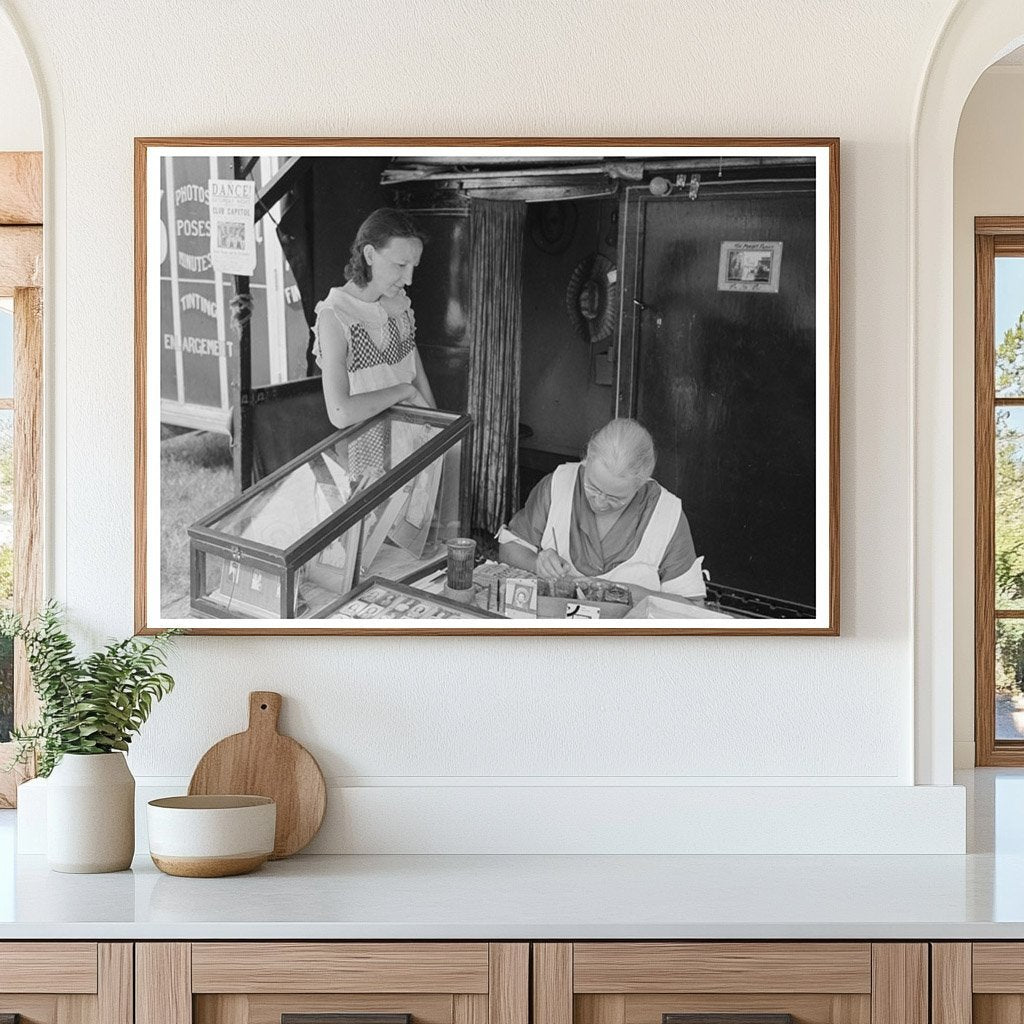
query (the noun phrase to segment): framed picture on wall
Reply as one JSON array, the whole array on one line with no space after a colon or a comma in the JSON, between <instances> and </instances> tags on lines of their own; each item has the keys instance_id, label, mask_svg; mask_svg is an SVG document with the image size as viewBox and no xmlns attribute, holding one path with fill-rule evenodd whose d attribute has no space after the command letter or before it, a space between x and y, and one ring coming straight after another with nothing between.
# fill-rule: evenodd
<instances>
[{"instance_id":1,"label":"framed picture on wall","mask_svg":"<svg viewBox=\"0 0 1024 1024\"><path fill-rule=\"evenodd\" d=\"M177 625L198 633L478 634L838 634L838 509L838 139L136 139L136 627L142 633Z\"/></svg>"},{"instance_id":2,"label":"framed picture on wall","mask_svg":"<svg viewBox=\"0 0 1024 1024\"><path fill-rule=\"evenodd\" d=\"M749 241L727 241L721 243L718 277L719 291L778 292L781 274L782 254L782 242Z\"/></svg>"}]
</instances>

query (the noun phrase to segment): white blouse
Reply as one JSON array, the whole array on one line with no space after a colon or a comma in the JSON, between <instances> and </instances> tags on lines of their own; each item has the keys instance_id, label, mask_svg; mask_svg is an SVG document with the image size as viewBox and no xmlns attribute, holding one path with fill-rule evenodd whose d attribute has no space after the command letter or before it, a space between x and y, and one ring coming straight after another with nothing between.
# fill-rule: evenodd
<instances>
[{"instance_id":1,"label":"white blouse","mask_svg":"<svg viewBox=\"0 0 1024 1024\"><path fill-rule=\"evenodd\" d=\"M346 366L349 378L349 391L351 395L363 394L399 384L412 383L416 376L415 320L410 301L403 289L395 299L371 301L363 300L337 286L315 307L316 317L313 351L318 365L322 366L322 344L319 329L324 317L333 317L342 326L347 343Z\"/></svg>"}]
</instances>

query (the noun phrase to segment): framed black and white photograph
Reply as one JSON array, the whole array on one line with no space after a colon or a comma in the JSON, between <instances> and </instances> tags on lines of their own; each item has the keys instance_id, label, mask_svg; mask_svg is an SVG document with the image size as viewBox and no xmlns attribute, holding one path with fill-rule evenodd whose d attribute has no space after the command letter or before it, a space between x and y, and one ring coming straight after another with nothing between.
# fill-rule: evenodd
<instances>
[{"instance_id":1,"label":"framed black and white photograph","mask_svg":"<svg viewBox=\"0 0 1024 1024\"><path fill-rule=\"evenodd\" d=\"M201 633L838 634L838 139L696 139L146 139L136 139L136 628L143 633L175 626Z\"/></svg>"},{"instance_id":2,"label":"framed black and white photograph","mask_svg":"<svg viewBox=\"0 0 1024 1024\"><path fill-rule=\"evenodd\" d=\"M718 278L718 289L726 291L770 292L775 293L779 291L782 257L782 242L728 241L721 244Z\"/></svg>"}]
</instances>

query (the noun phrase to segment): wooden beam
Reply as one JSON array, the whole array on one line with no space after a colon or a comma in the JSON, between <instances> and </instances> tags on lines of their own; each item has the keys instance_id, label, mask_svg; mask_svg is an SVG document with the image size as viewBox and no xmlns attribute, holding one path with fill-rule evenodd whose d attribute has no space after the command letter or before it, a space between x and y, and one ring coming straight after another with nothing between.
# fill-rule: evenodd
<instances>
[{"instance_id":1,"label":"wooden beam","mask_svg":"<svg viewBox=\"0 0 1024 1024\"><path fill-rule=\"evenodd\" d=\"M931 1021L935 1024L972 1024L972 943L936 943L931 945L932 960L931 973Z\"/></svg>"},{"instance_id":2,"label":"wooden beam","mask_svg":"<svg viewBox=\"0 0 1024 1024\"><path fill-rule=\"evenodd\" d=\"M533 1024L573 1024L573 947L571 943L536 943L532 945L533 955Z\"/></svg>"},{"instance_id":3,"label":"wooden beam","mask_svg":"<svg viewBox=\"0 0 1024 1024\"><path fill-rule=\"evenodd\" d=\"M130 942L100 943L97 948L98 962L98 1003L96 1017L98 1024L133 1024L134 1016L133 971L133 946Z\"/></svg>"},{"instance_id":4,"label":"wooden beam","mask_svg":"<svg viewBox=\"0 0 1024 1024\"><path fill-rule=\"evenodd\" d=\"M42 152L2 152L0 156L0 225L41 225L43 218L43 173Z\"/></svg>"},{"instance_id":5,"label":"wooden beam","mask_svg":"<svg viewBox=\"0 0 1024 1024\"><path fill-rule=\"evenodd\" d=\"M41 607L43 579L42 527L42 292L36 288L19 288L14 291L14 388L18 410L14 425L14 555L13 606L24 619L34 616ZM20 727L38 719L39 708L23 646L19 640L14 653L14 725ZM8 772L1 770L13 762L17 750L13 743L0 742L0 808L16 806L17 785L35 775L34 758Z\"/></svg>"},{"instance_id":6,"label":"wooden beam","mask_svg":"<svg viewBox=\"0 0 1024 1024\"><path fill-rule=\"evenodd\" d=\"M279 170L263 187L257 196L255 218L257 222L263 218L277 202L301 180L312 168L312 159L304 157L289 157Z\"/></svg>"},{"instance_id":7,"label":"wooden beam","mask_svg":"<svg viewBox=\"0 0 1024 1024\"><path fill-rule=\"evenodd\" d=\"M1022 235L1022 219L1018 216L977 216L975 220L975 234L992 236L1001 235Z\"/></svg>"},{"instance_id":8,"label":"wooden beam","mask_svg":"<svg viewBox=\"0 0 1024 1024\"><path fill-rule=\"evenodd\" d=\"M141 942L135 946L135 1024L191 1024L193 1018L192 1005L191 946L187 943L166 942Z\"/></svg>"},{"instance_id":9,"label":"wooden beam","mask_svg":"<svg viewBox=\"0 0 1024 1024\"><path fill-rule=\"evenodd\" d=\"M530 1017L530 1003L529 994L530 982L529 943L504 942L489 944L488 1024L528 1024Z\"/></svg>"},{"instance_id":10,"label":"wooden beam","mask_svg":"<svg viewBox=\"0 0 1024 1024\"><path fill-rule=\"evenodd\" d=\"M871 1024L925 1024L929 1019L929 962L928 947L923 943L873 943L872 948L872 991Z\"/></svg>"},{"instance_id":11,"label":"wooden beam","mask_svg":"<svg viewBox=\"0 0 1024 1024\"><path fill-rule=\"evenodd\" d=\"M14 608L23 619L33 618L42 607L43 577L42 525L42 427L43 320L42 291L37 288L18 288L14 297L14 384L16 413L14 419L14 567L13 598ZM39 709L23 647L19 641L15 657L15 724L20 726L38 719Z\"/></svg>"},{"instance_id":12,"label":"wooden beam","mask_svg":"<svg viewBox=\"0 0 1024 1024\"><path fill-rule=\"evenodd\" d=\"M994 517L995 513L994 328L994 256L992 235L977 233L975 239L975 742L975 764L979 766L991 765L995 746L995 657L996 653L994 616L995 582Z\"/></svg>"},{"instance_id":13,"label":"wooden beam","mask_svg":"<svg viewBox=\"0 0 1024 1024\"><path fill-rule=\"evenodd\" d=\"M42 228L38 226L0 226L0 297L12 297L16 288L41 288L43 281L43 270L42 247L43 241Z\"/></svg>"}]
</instances>

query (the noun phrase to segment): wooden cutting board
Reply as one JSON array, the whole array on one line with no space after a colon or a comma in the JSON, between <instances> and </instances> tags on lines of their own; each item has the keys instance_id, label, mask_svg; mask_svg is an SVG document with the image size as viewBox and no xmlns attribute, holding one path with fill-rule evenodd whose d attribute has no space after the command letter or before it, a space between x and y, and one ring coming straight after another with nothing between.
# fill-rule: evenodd
<instances>
[{"instance_id":1,"label":"wooden cutting board","mask_svg":"<svg viewBox=\"0 0 1024 1024\"><path fill-rule=\"evenodd\" d=\"M216 744L201 758L192 776L188 791L189 795L235 794L259 795L273 798L277 805L275 844L271 859L279 859L292 855L305 847L319 830L326 809L326 787L320 768L310 753L295 740L280 734L277 730L282 701L281 694L258 690L249 694L249 724L247 730L227 737Z\"/></svg>"}]
</instances>

